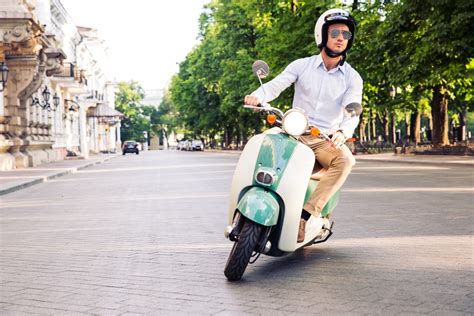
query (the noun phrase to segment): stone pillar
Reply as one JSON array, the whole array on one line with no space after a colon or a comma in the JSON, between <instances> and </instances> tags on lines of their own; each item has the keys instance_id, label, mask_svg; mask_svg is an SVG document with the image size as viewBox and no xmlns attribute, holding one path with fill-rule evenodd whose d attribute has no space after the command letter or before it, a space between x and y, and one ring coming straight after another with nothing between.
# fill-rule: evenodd
<instances>
[{"instance_id":1,"label":"stone pillar","mask_svg":"<svg viewBox=\"0 0 474 316\"><path fill-rule=\"evenodd\" d=\"M79 108L79 124L80 150L81 154L84 158L88 158L89 156L89 149L87 139L87 121L86 112L83 105L82 104Z\"/></svg>"},{"instance_id":2,"label":"stone pillar","mask_svg":"<svg viewBox=\"0 0 474 316\"><path fill-rule=\"evenodd\" d=\"M10 150L15 159L16 168L28 167L31 161L26 153L27 146L32 145L31 131L30 126L30 105L28 101L31 96L40 86L44 77L45 71L45 59L43 55L39 58L34 55L27 56L23 55L21 56L12 56L7 58L7 65L10 70L8 84L8 94L6 97L5 112L5 116L9 118L8 128L7 132L12 143Z\"/></svg>"},{"instance_id":3,"label":"stone pillar","mask_svg":"<svg viewBox=\"0 0 474 316\"><path fill-rule=\"evenodd\" d=\"M121 121L119 121L116 126L116 147L119 152L121 149L122 144L121 137L121 132L120 134L121 126Z\"/></svg>"}]
</instances>

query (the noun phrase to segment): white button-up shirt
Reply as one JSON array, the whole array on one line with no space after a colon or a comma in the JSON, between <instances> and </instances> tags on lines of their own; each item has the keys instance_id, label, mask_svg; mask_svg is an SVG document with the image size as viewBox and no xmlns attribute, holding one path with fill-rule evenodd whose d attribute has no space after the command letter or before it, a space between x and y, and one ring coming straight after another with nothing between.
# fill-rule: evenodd
<instances>
[{"instance_id":1,"label":"white button-up shirt","mask_svg":"<svg viewBox=\"0 0 474 316\"><path fill-rule=\"evenodd\" d=\"M273 79L252 93L262 103L271 101L278 97L282 91L294 83L295 85L295 91L293 101L293 108L303 109L308 116L310 125L315 126L328 133L332 133L338 130L342 130L347 138L352 136L359 122L359 116L348 118L344 116L344 107L351 103L355 103L362 104L362 89L363 81L359 74L346 62L329 71L326 68L320 54L310 57L299 59L288 65L285 70Z\"/></svg>"}]
</instances>

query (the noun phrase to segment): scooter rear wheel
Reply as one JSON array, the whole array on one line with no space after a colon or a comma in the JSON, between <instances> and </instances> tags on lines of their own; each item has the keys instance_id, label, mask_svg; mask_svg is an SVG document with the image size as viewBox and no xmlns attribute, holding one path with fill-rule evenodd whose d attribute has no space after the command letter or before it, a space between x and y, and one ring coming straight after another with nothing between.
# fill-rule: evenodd
<instances>
[{"instance_id":1,"label":"scooter rear wheel","mask_svg":"<svg viewBox=\"0 0 474 316\"><path fill-rule=\"evenodd\" d=\"M262 226L252 222L246 221L242 229L238 240L234 244L225 267L224 273L229 281L236 281L241 279L246 268L248 264L252 254L257 244L262 230Z\"/></svg>"}]
</instances>

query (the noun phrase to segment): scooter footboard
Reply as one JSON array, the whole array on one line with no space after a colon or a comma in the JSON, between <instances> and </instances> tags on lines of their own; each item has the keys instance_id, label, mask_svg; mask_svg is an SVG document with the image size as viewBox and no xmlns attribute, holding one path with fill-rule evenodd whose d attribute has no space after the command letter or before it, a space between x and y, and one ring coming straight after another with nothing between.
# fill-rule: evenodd
<instances>
[{"instance_id":1,"label":"scooter footboard","mask_svg":"<svg viewBox=\"0 0 474 316\"><path fill-rule=\"evenodd\" d=\"M279 199L276 193L261 187L251 187L240 199L237 206L238 211L245 217L255 222L264 226L272 226L277 224L280 211Z\"/></svg>"}]
</instances>

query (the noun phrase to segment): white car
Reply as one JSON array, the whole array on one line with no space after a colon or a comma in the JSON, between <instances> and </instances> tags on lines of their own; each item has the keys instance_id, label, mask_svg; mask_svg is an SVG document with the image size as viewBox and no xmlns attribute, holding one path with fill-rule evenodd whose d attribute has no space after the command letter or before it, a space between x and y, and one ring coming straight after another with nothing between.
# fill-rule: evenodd
<instances>
[{"instance_id":1,"label":"white car","mask_svg":"<svg viewBox=\"0 0 474 316\"><path fill-rule=\"evenodd\" d=\"M202 151L204 151L204 145L202 141L200 140L192 140L189 145L191 151L197 150Z\"/></svg>"}]
</instances>

